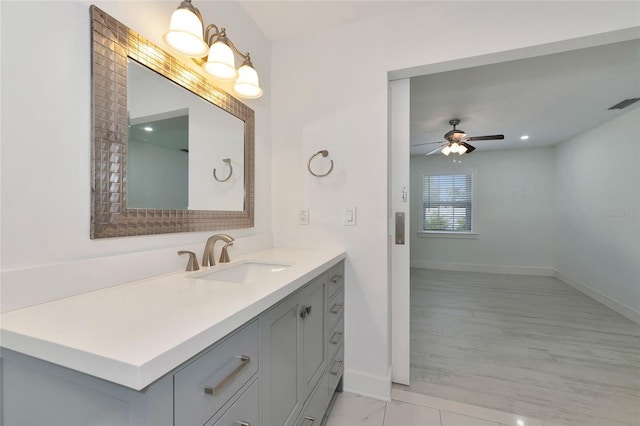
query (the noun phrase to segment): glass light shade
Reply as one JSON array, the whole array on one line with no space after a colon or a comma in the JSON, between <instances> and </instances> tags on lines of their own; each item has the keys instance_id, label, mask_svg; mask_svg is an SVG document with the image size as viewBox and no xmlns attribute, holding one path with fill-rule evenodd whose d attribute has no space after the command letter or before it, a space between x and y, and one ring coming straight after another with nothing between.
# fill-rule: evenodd
<instances>
[{"instance_id":1,"label":"glass light shade","mask_svg":"<svg viewBox=\"0 0 640 426\"><path fill-rule=\"evenodd\" d=\"M184 9L177 9L172 15L170 22L170 29L163 37L166 43L173 49L185 56L195 58L200 58L206 56L209 49L203 38L203 25L199 18L191 11Z\"/></svg>"},{"instance_id":2,"label":"glass light shade","mask_svg":"<svg viewBox=\"0 0 640 426\"><path fill-rule=\"evenodd\" d=\"M450 147L450 151L453 153L458 153L460 148L460 145L458 143L454 142L455 143L452 143Z\"/></svg>"},{"instance_id":3,"label":"glass light shade","mask_svg":"<svg viewBox=\"0 0 640 426\"><path fill-rule=\"evenodd\" d=\"M465 133L462 131L456 130L453 135L453 138L457 140L461 140L462 138L466 137L466 133Z\"/></svg>"},{"instance_id":4,"label":"glass light shade","mask_svg":"<svg viewBox=\"0 0 640 426\"><path fill-rule=\"evenodd\" d=\"M221 41L216 41L210 48L207 62L203 65L203 69L210 75L221 80L233 80L239 75L235 68L235 61L234 54L230 47L225 43Z\"/></svg>"},{"instance_id":5,"label":"glass light shade","mask_svg":"<svg viewBox=\"0 0 640 426\"><path fill-rule=\"evenodd\" d=\"M460 144L458 150L458 154L461 155L465 154L467 152L468 148L464 145Z\"/></svg>"},{"instance_id":6,"label":"glass light shade","mask_svg":"<svg viewBox=\"0 0 640 426\"><path fill-rule=\"evenodd\" d=\"M263 95L263 90L260 88L257 73L254 68L248 65L242 65L238 71L238 78L234 86L234 91L239 95L246 98L258 98Z\"/></svg>"},{"instance_id":7,"label":"glass light shade","mask_svg":"<svg viewBox=\"0 0 640 426\"><path fill-rule=\"evenodd\" d=\"M451 149L449 145L447 145L442 149L441 153L447 156L451 153Z\"/></svg>"}]
</instances>

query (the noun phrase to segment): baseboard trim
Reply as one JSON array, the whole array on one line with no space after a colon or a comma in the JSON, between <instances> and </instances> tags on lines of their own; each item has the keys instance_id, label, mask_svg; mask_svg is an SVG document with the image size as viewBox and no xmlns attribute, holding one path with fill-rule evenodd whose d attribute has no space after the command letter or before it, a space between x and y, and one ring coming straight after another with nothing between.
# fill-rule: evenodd
<instances>
[{"instance_id":1,"label":"baseboard trim","mask_svg":"<svg viewBox=\"0 0 640 426\"><path fill-rule=\"evenodd\" d=\"M344 391L384 401L391 401L391 369L389 368L386 377L382 376L376 376L353 370L345 369L344 374Z\"/></svg>"},{"instance_id":2,"label":"baseboard trim","mask_svg":"<svg viewBox=\"0 0 640 426\"><path fill-rule=\"evenodd\" d=\"M608 297L584 283L573 279L562 273L556 270L555 271L554 276L561 281L592 298L613 310L632 321L640 325L640 313L625 305L615 300Z\"/></svg>"},{"instance_id":3,"label":"baseboard trim","mask_svg":"<svg viewBox=\"0 0 640 426\"><path fill-rule=\"evenodd\" d=\"M464 264L428 261L412 260L411 267L416 268L469 272L493 273L504 274L547 276L554 276L555 270L550 267L530 267L503 265L473 264Z\"/></svg>"}]
</instances>

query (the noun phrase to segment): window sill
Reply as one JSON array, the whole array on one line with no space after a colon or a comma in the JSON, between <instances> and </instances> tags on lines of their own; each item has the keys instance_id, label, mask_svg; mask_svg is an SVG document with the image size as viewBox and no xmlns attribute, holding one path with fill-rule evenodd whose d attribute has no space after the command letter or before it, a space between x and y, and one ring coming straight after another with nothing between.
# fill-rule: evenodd
<instances>
[{"instance_id":1,"label":"window sill","mask_svg":"<svg viewBox=\"0 0 640 426\"><path fill-rule=\"evenodd\" d=\"M417 231L417 236L421 238L441 238L464 239L479 239L479 234L475 232L452 232L440 231L442 232L434 231Z\"/></svg>"}]
</instances>

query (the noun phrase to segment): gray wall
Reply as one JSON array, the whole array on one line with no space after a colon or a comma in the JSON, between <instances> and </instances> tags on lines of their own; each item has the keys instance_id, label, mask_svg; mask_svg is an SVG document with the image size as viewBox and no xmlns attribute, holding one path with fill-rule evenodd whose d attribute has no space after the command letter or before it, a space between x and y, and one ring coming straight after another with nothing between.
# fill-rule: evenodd
<instances>
[{"instance_id":1,"label":"gray wall","mask_svg":"<svg viewBox=\"0 0 640 426\"><path fill-rule=\"evenodd\" d=\"M461 157L461 163L453 163L452 158L441 155L415 156L411 159L411 261L413 267L445 267L457 264L539 268L546 268L551 274L554 263L554 236L554 205L555 201L554 152L552 148L538 148L480 152ZM422 204L422 178L423 174L456 173L464 174L474 172L474 189L477 201L474 206L476 213L475 231L479 234L472 239L423 237L416 234L421 230Z\"/></svg>"},{"instance_id":2,"label":"gray wall","mask_svg":"<svg viewBox=\"0 0 640 426\"><path fill-rule=\"evenodd\" d=\"M640 315L640 108L635 109L614 120L559 145L556 149L556 176L557 198L555 211L557 244L556 269L563 275L633 310Z\"/></svg>"}]
</instances>

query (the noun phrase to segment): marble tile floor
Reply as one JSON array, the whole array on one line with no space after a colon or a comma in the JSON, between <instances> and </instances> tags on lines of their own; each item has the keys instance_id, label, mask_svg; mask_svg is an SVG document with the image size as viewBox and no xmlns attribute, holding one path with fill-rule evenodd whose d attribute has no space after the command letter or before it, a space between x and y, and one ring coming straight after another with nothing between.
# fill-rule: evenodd
<instances>
[{"instance_id":1,"label":"marble tile floor","mask_svg":"<svg viewBox=\"0 0 640 426\"><path fill-rule=\"evenodd\" d=\"M346 392L339 394L331 411L325 426L355 426L359 425L368 426L556 426L551 424L547 424L537 419L514 415L493 410L487 409L412 393L393 388L391 401L385 402Z\"/></svg>"},{"instance_id":2,"label":"marble tile floor","mask_svg":"<svg viewBox=\"0 0 640 426\"><path fill-rule=\"evenodd\" d=\"M541 419L549 424L591 426L640 426L640 326L623 317L605 306L552 277L508 275L412 269L411 288L411 385L397 389L505 412L515 412Z\"/></svg>"}]
</instances>

